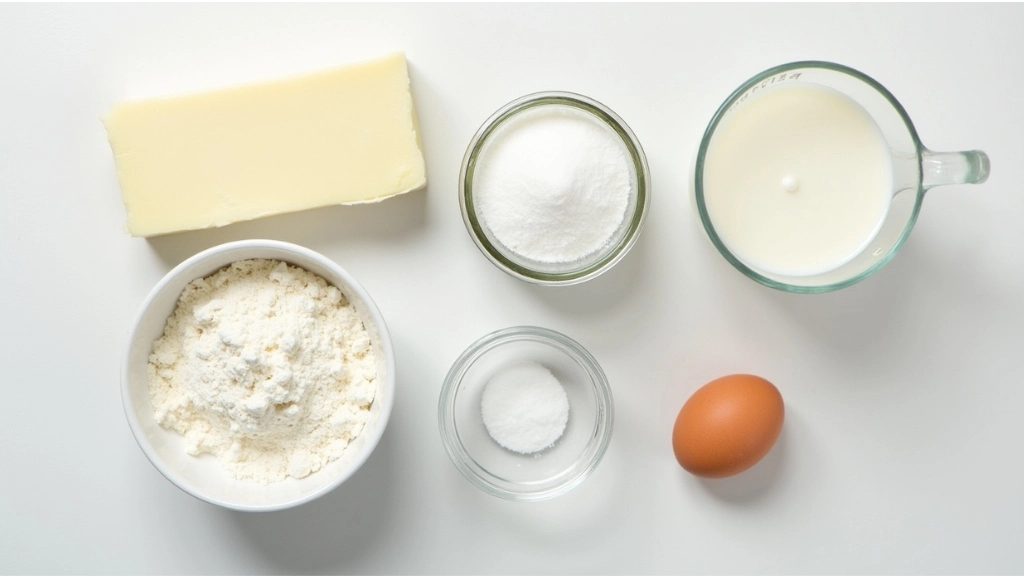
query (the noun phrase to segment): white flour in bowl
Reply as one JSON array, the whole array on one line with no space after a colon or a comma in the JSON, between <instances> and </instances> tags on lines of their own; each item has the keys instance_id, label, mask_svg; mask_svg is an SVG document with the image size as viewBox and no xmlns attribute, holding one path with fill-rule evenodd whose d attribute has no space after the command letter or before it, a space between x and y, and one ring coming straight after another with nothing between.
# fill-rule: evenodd
<instances>
[{"instance_id":1,"label":"white flour in bowl","mask_svg":"<svg viewBox=\"0 0 1024 576\"><path fill-rule=\"evenodd\" d=\"M317 275L280 261L256 259L236 262L206 278L194 280L184 290L148 361L149 388L157 422L185 436L189 455L214 454L235 479L264 483L308 476L340 457L354 438L363 430L375 392L376 368L375 353L361 317L339 290Z\"/></svg>"}]
</instances>

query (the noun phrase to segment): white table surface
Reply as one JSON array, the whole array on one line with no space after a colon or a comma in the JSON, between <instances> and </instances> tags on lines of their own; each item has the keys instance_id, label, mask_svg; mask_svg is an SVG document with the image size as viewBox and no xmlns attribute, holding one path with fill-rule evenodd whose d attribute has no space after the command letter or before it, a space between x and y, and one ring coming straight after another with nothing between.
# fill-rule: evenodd
<instances>
[{"instance_id":1,"label":"white table surface","mask_svg":"<svg viewBox=\"0 0 1024 576\"><path fill-rule=\"evenodd\" d=\"M757 573L1024 572L1024 225L1024 6L1018 5L645 5L0 6L0 340L3 400L0 452L0 572L151 573ZM136 446L121 409L119 369L130 323L147 292L170 268L194 253L226 241L258 237L291 241L322 252L346 267L367 287L390 324L397 353L398 397L390 425L375 454L351 480L323 499L291 511L254 515L223 510L190 497L159 475ZM757 285L730 267L707 242L689 201L689 163L715 107L739 84L763 68L798 59L828 59L858 68L886 85L909 111L925 144L937 150L983 149L994 166L987 184L933 190L910 241L888 268L853 288L822 296L789 295ZM324 209L147 240L128 237L112 159L100 118L115 101L284 77L395 52L407 52L428 165L429 189L375 205ZM506 276L481 256L464 229L455 193L464 148L480 123L507 100L548 88L580 92L611 106L634 130L648 153L654 187L651 214L639 242L618 266L598 279L568 289L535 287ZM507 503L478 491L451 466L439 439L435 407L443 376L463 348L490 330L521 324L545 325L578 339L601 361L615 392L616 425L609 453L591 478L568 495L540 504ZM673 458L669 437L677 410L696 387L735 371L760 374L776 382L787 403L786 423L779 444L756 468L732 479L702 482L683 471Z\"/></svg>"}]
</instances>

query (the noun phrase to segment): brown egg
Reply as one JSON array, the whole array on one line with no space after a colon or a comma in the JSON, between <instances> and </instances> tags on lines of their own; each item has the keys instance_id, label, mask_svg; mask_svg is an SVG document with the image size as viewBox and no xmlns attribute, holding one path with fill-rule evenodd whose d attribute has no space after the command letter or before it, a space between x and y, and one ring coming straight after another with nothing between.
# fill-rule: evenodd
<instances>
[{"instance_id":1,"label":"brown egg","mask_svg":"<svg viewBox=\"0 0 1024 576\"><path fill-rule=\"evenodd\" d=\"M720 478L735 475L753 466L768 453L780 435L784 419L784 404L780 393L768 380L752 375L731 375L714 380L696 391L683 406L676 420L673 432L673 447L676 458L683 468L695 475L707 478Z\"/></svg>"}]
</instances>

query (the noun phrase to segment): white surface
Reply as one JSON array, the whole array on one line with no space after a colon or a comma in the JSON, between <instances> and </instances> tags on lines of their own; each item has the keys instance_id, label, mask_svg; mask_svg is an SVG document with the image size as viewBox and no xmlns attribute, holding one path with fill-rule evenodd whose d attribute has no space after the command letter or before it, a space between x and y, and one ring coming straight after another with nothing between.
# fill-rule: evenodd
<instances>
[{"instance_id":1,"label":"white surface","mask_svg":"<svg viewBox=\"0 0 1024 576\"><path fill-rule=\"evenodd\" d=\"M1024 196L1023 5L992 6L614 6L348 6L0 6L0 260L4 410L0 451L0 570L7 572L148 573L356 572L361 573L1024 572L1024 425L1020 359L1024 335ZM194 499L166 481L146 459L128 431L119 396L119 367L130 324L147 292L167 270L194 253L224 241L255 237L294 241L332 257L364 284L388 321L396 348L399 391L388 430L367 464L340 489L308 506L262 515L231 512ZM888 87L909 111L925 144L939 150L980 148L992 156L993 174L985 185L931 191L915 232L901 254L880 274L846 291L815 297L779 293L755 284L731 268L707 243L688 199L688 165L714 108L744 79L774 64L806 58L828 59L859 68ZM428 161L429 189L374 205L325 209L148 241L129 237L100 117L118 99L180 92L302 73L397 50L407 51ZM462 225L455 193L463 149L480 123L499 106L523 94L548 88L581 92L610 106L635 130L649 157L655 194L647 227L631 253L611 272L579 286L547 289L511 279L480 255ZM490 330L517 324L549 326L582 342L605 367L616 397L615 435L603 464L583 486L550 502L527 504L500 501L473 488L448 461L437 433L436 402L443 375L463 348ZM671 454L670 434L676 412L690 393L706 381L733 372L753 372L776 382L788 405L781 442L757 468L731 480L704 483L682 472Z\"/></svg>"}]
</instances>

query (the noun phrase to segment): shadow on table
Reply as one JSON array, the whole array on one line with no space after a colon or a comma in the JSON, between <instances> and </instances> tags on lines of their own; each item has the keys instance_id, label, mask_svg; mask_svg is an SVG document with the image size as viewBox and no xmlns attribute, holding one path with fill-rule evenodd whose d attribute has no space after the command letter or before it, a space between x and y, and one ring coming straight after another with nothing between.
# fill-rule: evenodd
<instances>
[{"instance_id":1,"label":"shadow on table","mask_svg":"<svg viewBox=\"0 0 1024 576\"><path fill-rule=\"evenodd\" d=\"M513 289L527 293L528 297L539 304L548 326L554 327L565 321L577 328L567 336L579 339L586 346L600 346L604 341L625 342L636 336L652 315L658 314L660 307L654 299L658 297L658 292L652 289L651 260L647 243L642 236L628 254L613 267L601 275L579 284L570 286L539 286L519 281Z\"/></svg>"},{"instance_id":2,"label":"shadow on table","mask_svg":"<svg viewBox=\"0 0 1024 576\"><path fill-rule=\"evenodd\" d=\"M376 543L387 540L381 536L398 513L392 506L395 473L394 434L385 433L375 451L360 469L337 489L318 499L293 509L267 513L247 513L222 510L227 524L233 525L242 536L250 554L261 559L274 573L322 573L338 571L341 567L360 565L359 559L365 554L371 554Z\"/></svg>"},{"instance_id":3,"label":"shadow on table","mask_svg":"<svg viewBox=\"0 0 1024 576\"><path fill-rule=\"evenodd\" d=\"M949 306L976 308L980 314L997 302L1012 302L1015 297L1008 294L981 262L982 246L970 246L966 239L960 255L943 253L925 238L912 237L892 261L874 275L851 287L824 294L791 294L759 285L735 270L708 244L696 253L705 275L704 280L717 286L712 296L722 302L720 321L746 327L752 339L760 338L769 343L775 342L780 333L800 338L805 344L804 354L825 358L866 385L884 385L893 367L910 361L905 357L916 349L923 350L931 334L921 335L921 325L930 321L932 316L950 314L947 308L934 308L935 303L943 307L948 296ZM704 230L695 230L695 239Z\"/></svg>"},{"instance_id":4,"label":"shadow on table","mask_svg":"<svg viewBox=\"0 0 1024 576\"><path fill-rule=\"evenodd\" d=\"M778 485L778 479L786 464L787 439L788 433L785 425L780 436L774 447L763 459L750 469L733 477L717 479L699 479L700 484L711 494L720 500L733 504L742 505L766 498Z\"/></svg>"}]
</instances>

